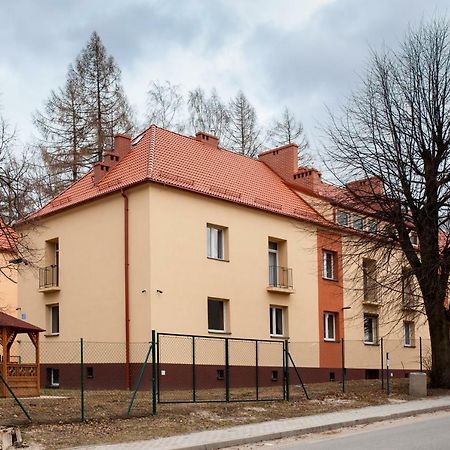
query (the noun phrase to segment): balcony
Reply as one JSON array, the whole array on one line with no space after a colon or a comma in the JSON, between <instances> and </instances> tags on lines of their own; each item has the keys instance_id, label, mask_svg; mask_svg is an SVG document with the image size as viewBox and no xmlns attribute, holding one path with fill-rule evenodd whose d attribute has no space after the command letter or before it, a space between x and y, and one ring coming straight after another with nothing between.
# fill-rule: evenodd
<instances>
[{"instance_id":1,"label":"balcony","mask_svg":"<svg viewBox=\"0 0 450 450\"><path fill-rule=\"evenodd\" d=\"M46 292L54 292L60 290L59 285L59 269L58 265L52 265L39 269L39 291L43 293Z\"/></svg>"},{"instance_id":2,"label":"balcony","mask_svg":"<svg viewBox=\"0 0 450 450\"><path fill-rule=\"evenodd\" d=\"M291 294L295 292L293 288L293 281L292 270L293 269L279 266L269 266L269 284L267 288L268 292L277 292L287 294Z\"/></svg>"}]
</instances>

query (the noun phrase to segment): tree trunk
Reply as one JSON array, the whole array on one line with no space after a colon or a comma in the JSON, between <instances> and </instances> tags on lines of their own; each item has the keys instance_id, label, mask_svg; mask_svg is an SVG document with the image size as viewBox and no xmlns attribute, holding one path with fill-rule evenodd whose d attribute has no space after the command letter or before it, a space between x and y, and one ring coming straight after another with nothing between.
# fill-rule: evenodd
<instances>
[{"instance_id":1,"label":"tree trunk","mask_svg":"<svg viewBox=\"0 0 450 450\"><path fill-rule=\"evenodd\" d=\"M427 307L428 322L431 342L432 358L431 383L431 387L450 388L450 350L449 329L446 317L444 304L438 299L434 298L430 300L424 297L425 304L431 305L431 307Z\"/></svg>"}]
</instances>

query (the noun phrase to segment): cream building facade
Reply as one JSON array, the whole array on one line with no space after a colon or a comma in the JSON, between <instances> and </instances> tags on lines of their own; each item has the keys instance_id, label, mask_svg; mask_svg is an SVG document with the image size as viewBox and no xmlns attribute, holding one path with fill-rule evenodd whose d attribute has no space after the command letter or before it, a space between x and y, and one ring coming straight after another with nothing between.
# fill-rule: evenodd
<instances>
[{"instance_id":1,"label":"cream building facade","mask_svg":"<svg viewBox=\"0 0 450 450\"><path fill-rule=\"evenodd\" d=\"M357 376L364 377L369 370L378 368L380 359L379 337L395 336L397 352L393 368L400 371L418 370L417 352L410 352L419 337L428 338L426 326L414 317L406 321L400 308L397 316L378 299L367 301L367 269L362 258L356 261L345 256L355 230L337 223L337 213L346 209L334 203L330 191L316 170L297 167L297 146L290 145L265 152L256 161L221 149L216 138L205 133L187 137L152 126L133 140L125 136L116 136L114 149L83 178L19 225L36 252L34 259L42 262L39 267L22 267L19 273L18 305L29 321L45 329L44 343L76 341L81 337L88 341L126 343L126 364L133 363L129 348L132 343L149 341L151 330L181 334L289 341L298 366L310 369L311 377L324 381L341 366L341 339L347 342L346 366ZM405 322L410 323L409 344L405 333Z\"/></svg>"}]
</instances>

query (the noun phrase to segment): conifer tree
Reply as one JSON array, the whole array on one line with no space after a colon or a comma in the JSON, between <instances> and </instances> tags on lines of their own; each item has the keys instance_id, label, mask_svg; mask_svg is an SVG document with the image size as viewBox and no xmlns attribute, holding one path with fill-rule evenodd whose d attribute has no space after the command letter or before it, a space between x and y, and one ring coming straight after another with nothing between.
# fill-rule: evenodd
<instances>
[{"instance_id":1,"label":"conifer tree","mask_svg":"<svg viewBox=\"0 0 450 450\"><path fill-rule=\"evenodd\" d=\"M227 131L227 143L231 149L238 153L252 157L256 156L261 146L260 136L261 130L257 122L257 116L254 108L249 102L243 92L239 91L235 98L231 100L228 110L230 119Z\"/></svg>"}]
</instances>

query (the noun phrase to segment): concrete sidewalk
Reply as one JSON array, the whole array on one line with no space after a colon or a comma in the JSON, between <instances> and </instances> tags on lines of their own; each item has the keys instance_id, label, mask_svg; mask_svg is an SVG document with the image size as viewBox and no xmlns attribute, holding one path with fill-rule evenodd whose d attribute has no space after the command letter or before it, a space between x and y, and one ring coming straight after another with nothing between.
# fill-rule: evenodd
<instances>
[{"instance_id":1,"label":"concrete sidewalk","mask_svg":"<svg viewBox=\"0 0 450 450\"><path fill-rule=\"evenodd\" d=\"M128 443L82 447L76 447L77 450L117 450L121 449L130 450L173 449L181 450L206 449L215 449L304 434L314 432L320 432L354 425L371 423L377 421L398 418L435 411L450 409L450 396L441 397L353 409L330 413L279 420L194 433L145 441L139 441Z\"/></svg>"}]
</instances>

